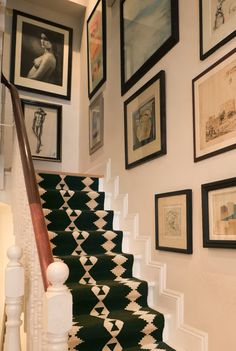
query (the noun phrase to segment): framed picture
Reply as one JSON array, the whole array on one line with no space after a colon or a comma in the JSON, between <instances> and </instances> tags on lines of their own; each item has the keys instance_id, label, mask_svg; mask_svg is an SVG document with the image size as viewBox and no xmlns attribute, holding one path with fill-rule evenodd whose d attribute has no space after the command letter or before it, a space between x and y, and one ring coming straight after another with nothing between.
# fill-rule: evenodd
<instances>
[{"instance_id":1,"label":"framed picture","mask_svg":"<svg viewBox=\"0 0 236 351\"><path fill-rule=\"evenodd\" d=\"M54 23L13 9L12 49L11 56L11 70L10 74L12 83L16 85L19 89L65 99L70 100L71 88L72 47L72 29L59 24Z\"/></svg>"},{"instance_id":2,"label":"framed picture","mask_svg":"<svg viewBox=\"0 0 236 351\"><path fill-rule=\"evenodd\" d=\"M236 2L233 0L199 0L200 26L200 59L203 60L213 53L220 47L226 43L233 38L236 34Z\"/></svg>"},{"instance_id":3,"label":"framed picture","mask_svg":"<svg viewBox=\"0 0 236 351\"><path fill-rule=\"evenodd\" d=\"M178 0L148 0L144 1L136 0L120 0L120 13L121 63L121 92L122 96L126 92L158 61L179 41L178 6Z\"/></svg>"},{"instance_id":4,"label":"framed picture","mask_svg":"<svg viewBox=\"0 0 236 351\"><path fill-rule=\"evenodd\" d=\"M92 12L87 21L87 54L88 76L88 94L90 99L98 90L103 84L106 80L106 0L98 0Z\"/></svg>"},{"instance_id":5,"label":"framed picture","mask_svg":"<svg viewBox=\"0 0 236 351\"><path fill-rule=\"evenodd\" d=\"M89 153L91 154L95 152L97 150L103 145L104 129L104 114L103 99L103 95L101 94L90 104L89 109Z\"/></svg>"},{"instance_id":6,"label":"framed picture","mask_svg":"<svg viewBox=\"0 0 236 351\"><path fill-rule=\"evenodd\" d=\"M155 195L155 207L156 241L156 249L159 250L178 252L188 254L192 254L192 190L188 189L187 190L183 190Z\"/></svg>"},{"instance_id":7,"label":"framed picture","mask_svg":"<svg viewBox=\"0 0 236 351\"><path fill-rule=\"evenodd\" d=\"M61 142L62 120L62 106L35 101L31 101L22 99L21 101L25 120L26 129L31 151L32 158L36 160L56 161L61 162Z\"/></svg>"},{"instance_id":8,"label":"framed picture","mask_svg":"<svg viewBox=\"0 0 236 351\"><path fill-rule=\"evenodd\" d=\"M134 167L142 163L163 155L166 154L166 137L165 94L165 71L161 71L155 76L140 89L127 100L124 103L124 110L125 154L125 165L126 169Z\"/></svg>"},{"instance_id":9,"label":"framed picture","mask_svg":"<svg viewBox=\"0 0 236 351\"><path fill-rule=\"evenodd\" d=\"M202 206L203 228L203 247L230 248L236 248L236 178L231 178L202 185Z\"/></svg>"},{"instance_id":10,"label":"framed picture","mask_svg":"<svg viewBox=\"0 0 236 351\"><path fill-rule=\"evenodd\" d=\"M192 84L193 88L193 107L194 153L194 162L198 161L232 149L236 147L236 51L235 49L228 54L194 79Z\"/></svg>"}]
</instances>

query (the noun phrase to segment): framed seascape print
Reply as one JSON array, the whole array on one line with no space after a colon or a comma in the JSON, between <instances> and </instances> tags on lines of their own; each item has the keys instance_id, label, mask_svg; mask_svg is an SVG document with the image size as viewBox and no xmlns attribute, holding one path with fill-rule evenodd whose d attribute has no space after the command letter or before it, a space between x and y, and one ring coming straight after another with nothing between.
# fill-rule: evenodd
<instances>
[{"instance_id":1,"label":"framed seascape print","mask_svg":"<svg viewBox=\"0 0 236 351\"><path fill-rule=\"evenodd\" d=\"M236 0L199 0L200 26L200 56L201 60L205 59L220 47L236 36Z\"/></svg>"},{"instance_id":2,"label":"framed seascape print","mask_svg":"<svg viewBox=\"0 0 236 351\"><path fill-rule=\"evenodd\" d=\"M22 99L21 101L24 115L27 134L31 151L32 158L36 160L56 161L61 162L61 141L62 119L62 106L35 101L31 101Z\"/></svg>"},{"instance_id":3,"label":"framed seascape print","mask_svg":"<svg viewBox=\"0 0 236 351\"><path fill-rule=\"evenodd\" d=\"M193 86L193 112L194 146L194 160L195 162L227 151L236 147L236 48L194 79L192 84Z\"/></svg>"},{"instance_id":4,"label":"framed seascape print","mask_svg":"<svg viewBox=\"0 0 236 351\"><path fill-rule=\"evenodd\" d=\"M178 252L188 254L192 254L192 190L188 189L187 190L183 190L155 195L155 207L156 241L156 249L160 250Z\"/></svg>"},{"instance_id":5,"label":"framed seascape print","mask_svg":"<svg viewBox=\"0 0 236 351\"><path fill-rule=\"evenodd\" d=\"M88 94L90 99L98 90L103 84L106 80L106 0L98 0L92 12L87 21L87 54L88 76Z\"/></svg>"},{"instance_id":6,"label":"framed seascape print","mask_svg":"<svg viewBox=\"0 0 236 351\"><path fill-rule=\"evenodd\" d=\"M166 154L166 126L165 103L165 71L161 71L155 76L140 89L127 100L124 103L124 134L125 142L125 165L126 169L132 168L142 163L163 155Z\"/></svg>"},{"instance_id":7,"label":"framed seascape print","mask_svg":"<svg viewBox=\"0 0 236 351\"><path fill-rule=\"evenodd\" d=\"M70 100L71 90L72 45L72 29L28 14L13 10L12 48L11 57L11 70L10 74L12 83L16 85L19 89L65 99Z\"/></svg>"},{"instance_id":8,"label":"framed seascape print","mask_svg":"<svg viewBox=\"0 0 236 351\"><path fill-rule=\"evenodd\" d=\"M91 154L95 152L97 150L103 145L104 131L104 120L103 99L103 95L101 94L90 104L89 109L89 153Z\"/></svg>"},{"instance_id":9,"label":"framed seascape print","mask_svg":"<svg viewBox=\"0 0 236 351\"><path fill-rule=\"evenodd\" d=\"M202 185L202 202L203 236L203 247L229 248L236 248L236 178L231 178Z\"/></svg>"},{"instance_id":10,"label":"framed seascape print","mask_svg":"<svg viewBox=\"0 0 236 351\"><path fill-rule=\"evenodd\" d=\"M179 41L178 6L178 0L147 0L143 1L137 0L120 0L120 35L121 41L120 45L121 57L121 92L122 96L126 92L158 61Z\"/></svg>"}]
</instances>

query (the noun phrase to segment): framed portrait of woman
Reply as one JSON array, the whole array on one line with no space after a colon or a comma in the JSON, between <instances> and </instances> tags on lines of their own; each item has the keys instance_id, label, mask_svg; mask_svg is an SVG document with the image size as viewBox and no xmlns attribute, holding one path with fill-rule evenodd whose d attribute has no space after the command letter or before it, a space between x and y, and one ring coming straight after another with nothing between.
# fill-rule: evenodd
<instances>
[{"instance_id":1,"label":"framed portrait of woman","mask_svg":"<svg viewBox=\"0 0 236 351\"><path fill-rule=\"evenodd\" d=\"M10 78L12 83L16 85L19 89L70 100L71 90L72 45L72 29L60 24L57 24L13 9L12 47L11 58L11 67Z\"/></svg>"}]
</instances>

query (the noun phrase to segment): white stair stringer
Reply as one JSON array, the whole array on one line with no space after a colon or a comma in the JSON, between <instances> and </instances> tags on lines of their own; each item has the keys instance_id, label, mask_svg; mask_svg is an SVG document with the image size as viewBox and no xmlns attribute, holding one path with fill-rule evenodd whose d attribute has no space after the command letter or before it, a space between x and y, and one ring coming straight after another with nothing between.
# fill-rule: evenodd
<instances>
[{"instance_id":1,"label":"white stair stringer","mask_svg":"<svg viewBox=\"0 0 236 351\"><path fill-rule=\"evenodd\" d=\"M97 172L97 168L101 173L102 167L105 174L104 178L100 180L100 190L109 193L109 200L106 205L110 206L110 209L115 210L116 216L115 229L120 229L124 231L123 248L124 252L129 252L135 255L134 264L134 276L153 283L148 287L152 295L149 299L150 306L155 308L164 314L165 318L165 324L164 339L167 343L178 351L208 351L208 337L207 333L192 327L184 323L184 294L167 288L166 286L167 274L167 267L165 263L151 260L151 243L150 236L139 235L139 214L128 214L128 194L119 194L119 176L112 177L110 158L106 163L101 163L96 169L96 166L86 171L86 173Z\"/></svg>"}]
</instances>

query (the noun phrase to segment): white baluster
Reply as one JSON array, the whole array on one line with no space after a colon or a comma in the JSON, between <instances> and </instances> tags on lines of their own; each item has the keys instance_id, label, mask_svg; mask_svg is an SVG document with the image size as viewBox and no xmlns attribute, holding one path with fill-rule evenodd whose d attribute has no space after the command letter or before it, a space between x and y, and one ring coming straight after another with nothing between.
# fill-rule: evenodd
<instances>
[{"instance_id":1,"label":"white baluster","mask_svg":"<svg viewBox=\"0 0 236 351\"><path fill-rule=\"evenodd\" d=\"M48 279L51 284L47 290L45 294L44 305L44 327L47 334L47 351L68 351L68 333L72 326L72 296L68 289L64 284L69 274L69 270L66 264L59 262L55 262L50 264L47 270L47 275Z\"/></svg>"},{"instance_id":2,"label":"white baluster","mask_svg":"<svg viewBox=\"0 0 236 351\"><path fill-rule=\"evenodd\" d=\"M4 351L21 351L20 332L20 326L22 322L20 318L21 317L23 301L24 289L24 270L22 266L19 261L22 256L22 249L16 246L13 246L8 249L7 254L10 262L8 264L6 268L5 275L5 284L6 306L6 314L7 318L6 325L6 329L5 344Z\"/></svg>"}]
</instances>

